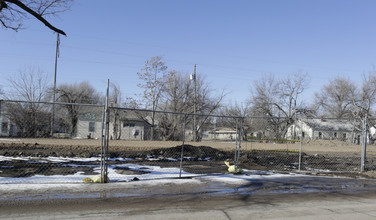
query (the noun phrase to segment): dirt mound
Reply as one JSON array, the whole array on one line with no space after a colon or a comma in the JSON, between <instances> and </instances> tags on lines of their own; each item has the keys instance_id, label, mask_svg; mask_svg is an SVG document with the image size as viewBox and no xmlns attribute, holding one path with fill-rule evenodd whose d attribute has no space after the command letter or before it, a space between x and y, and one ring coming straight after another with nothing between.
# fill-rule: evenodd
<instances>
[{"instance_id":1,"label":"dirt mound","mask_svg":"<svg viewBox=\"0 0 376 220\"><path fill-rule=\"evenodd\" d=\"M183 154L184 157L189 157L198 160L202 160L206 158L210 158L210 160L224 160L228 158L229 154L229 152L223 151L213 148L206 146L200 146L184 145L184 149ZM150 155L156 157L160 156L165 157L179 158L181 157L182 149L182 145L170 148L163 148L155 149L150 151Z\"/></svg>"},{"instance_id":2,"label":"dirt mound","mask_svg":"<svg viewBox=\"0 0 376 220\"><path fill-rule=\"evenodd\" d=\"M83 157L88 158L100 155L100 147L80 146L61 146L57 145L51 146L47 146L35 144L27 144L21 143L17 144L11 143L13 144L0 144L0 155L4 156L15 157L23 156L24 157L50 157L48 156L57 157Z\"/></svg>"},{"instance_id":3,"label":"dirt mound","mask_svg":"<svg viewBox=\"0 0 376 220\"><path fill-rule=\"evenodd\" d=\"M24 157L46 157L50 156L57 157L82 157L87 158L99 156L101 152L99 147L81 146L58 146L60 145L49 146L34 144L15 144L0 144L0 155L4 156L15 157L23 156ZM114 149L115 150L110 149L109 157L113 158L117 157L134 158L146 158L150 156L157 158L161 157L166 158L173 158L178 159L181 157L182 145L169 148L159 148L151 150L138 151L138 152L128 150ZM222 151L208 146L200 146L184 145L184 152L183 156L186 158L188 157L194 160L202 160L206 159L215 160L226 160L231 152Z\"/></svg>"}]
</instances>

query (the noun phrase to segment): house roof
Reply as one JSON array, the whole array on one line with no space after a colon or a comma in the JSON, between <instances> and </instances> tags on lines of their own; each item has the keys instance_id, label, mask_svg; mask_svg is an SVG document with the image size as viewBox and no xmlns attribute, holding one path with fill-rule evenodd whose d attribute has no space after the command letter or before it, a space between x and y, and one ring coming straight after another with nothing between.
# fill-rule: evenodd
<instances>
[{"instance_id":1,"label":"house roof","mask_svg":"<svg viewBox=\"0 0 376 220\"><path fill-rule=\"evenodd\" d=\"M79 115L79 120L84 121L101 121L102 119L102 113L100 112L86 112Z\"/></svg>"},{"instance_id":2,"label":"house roof","mask_svg":"<svg viewBox=\"0 0 376 220\"><path fill-rule=\"evenodd\" d=\"M103 116L103 111L99 111L93 110L94 111L89 111L81 113L79 116L79 120L84 121L101 121ZM132 111L126 111L118 113L120 121L128 121L145 122L145 120L143 120L141 116ZM114 117L112 113L110 117Z\"/></svg>"},{"instance_id":3,"label":"house roof","mask_svg":"<svg viewBox=\"0 0 376 220\"><path fill-rule=\"evenodd\" d=\"M151 124L151 118L149 122L149 119L151 117L147 116L144 119L142 114L137 114L137 112L133 111L125 111L121 113L120 114L120 120L123 121L131 121L142 122L146 123ZM155 123L156 125L156 122Z\"/></svg>"},{"instance_id":4,"label":"house roof","mask_svg":"<svg viewBox=\"0 0 376 220\"><path fill-rule=\"evenodd\" d=\"M330 131L349 131L347 132L354 131L361 131L360 127L358 122L353 122L346 120L332 120L312 119L302 119L302 123L303 121L308 126L315 130Z\"/></svg>"}]
</instances>

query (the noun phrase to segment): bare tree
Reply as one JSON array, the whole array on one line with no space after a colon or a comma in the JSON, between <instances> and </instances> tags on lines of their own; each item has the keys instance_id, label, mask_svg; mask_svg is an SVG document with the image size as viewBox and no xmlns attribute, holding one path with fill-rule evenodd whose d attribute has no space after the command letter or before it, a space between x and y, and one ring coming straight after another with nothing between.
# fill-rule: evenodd
<instances>
[{"instance_id":1,"label":"bare tree","mask_svg":"<svg viewBox=\"0 0 376 220\"><path fill-rule=\"evenodd\" d=\"M170 72L164 85L163 101L162 106L163 110L172 112L191 113L192 111L190 110L193 105L193 96L190 95L193 94L193 89L191 85L187 79L183 75L174 70ZM166 140L182 140L182 133L184 125L184 115L162 114L160 117L160 123L159 125Z\"/></svg>"},{"instance_id":2,"label":"bare tree","mask_svg":"<svg viewBox=\"0 0 376 220\"><path fill-rule=\"evenodd\" d=\"M47 21L45 17L54 16L69 9L73 1L74 0L11 0L0 0L0 21L3 27L15 30L19 30L22 26L22 21L30 15L40 21L50 29L62 35L66 35L66 33L52 25Z\"/></svg>"},{"instance_id":3,"label":"bare tree","mask_svg":"<svg viewBox=\"0 0 376 220\"><path fill-rule=\"evenodd\" d=\"M12 121L16 124L21 131L23 136L30 137L45 135L49 129L49 121L48 117L49 113L49 109L46 105L36 102L47 101L49 89L50 86L47 74L46 74L39 69L31 67L19 72L8 79L10 89L7 93L6 98L16 100L24 101L26 102L12 103L7 104L7 113Z\"/></svg>"},{"instance_id":4,"label":"bare tree","mask_svg":"<svg viewBox=\"0 0 376 220\"><path fill-rule=\"evenodd\" d=\"M315 93L315 102L316 106L320 108L322 113L323 112L327 113L326 117L327 116L340 118L347 117L352 117L352 109L354 102L354 96L357 92L356 91L357 88L355 84L348 79L339 77L335 79L330 81L329 84L323 86L320 93Z\"/></svg>"},{"instance_id":5,"label":"bare tree","mask_svg":"<svg viewBox=\"0 0 376 220\"><path fill-rule=\"evenodd\" d=\"M159 102L161 95L163 89L164 77L166 73L167 67L160 56L156 56L151 58L145 62L145 66L142 71L137 73L139 77L143 82L137 85L144 90L143 99L144 99L146 107L151 107L152 111L151 122L151 139L154 140L155 115L155 111L159 108Z\"/></svg>"},{"instance_id":6,"label":"bare tree","mask_svg":"<svg viewBox=\"0 0 376 220\"><path fill-rule=\"evenodd\" d=\"M94 104L100 103L100 96L98 92L87 82L82 82L80 83L68 84L64 84L60 85L57 89L57 100L61 102L70 103ZM65 105L63 106L67 111L68 115L68 119L71 126L71 133L76 135L77 129L77 124L79 115L84 107L76 105Z\"/></svg>"},{"instance_id":7,"label":"bare tree","mask_svg":"<svg viewBox=\"0 0 376 220\"><path fill-rule=\"evenodd\" d=\"M31 101L44 101L48 94L50 87L47 74L38 68L30 67L18 72L7 80L10 84L10 89L9 94L7 98L20 100Z\"/></svg>"},{"instance_id":8,"label":"bare tree","mask_svg":"<svg viewBox=\"0 0 376 220\"><path fill-rule=\"evenodd\" d=\"M210 115L214 113L222 106L222 102L226 95L225 90L218 91L214 90L201 74L196 77L197 90L196 105L196 113L204 115ZM208 129L212 122L213 118L208 116L200 116L196 121L196 127L197 125L196 131L199 135L196 135L196 141L201 141L204 129ZM190 93L193 94L193 92Z\"/></svg>"},{"instance_id":9,"label":"bare tree","mask_svg":"<svg viewBox=\"0 0 376 220\"><path fill-rule=\"evenodd\" d=\"M376 71L374 70L363 76L363 82L360 88L355 91L355 94L352 94L353 101L351 109L352 115L354 118L354 120L361 120L365 118L373 117L376 115L372 112L372 108L376 105ZM374 128L376 123L375 120L370 119L368 122L368 129ZM375 137L372 133L370 129L368 132L368 138L371 143L375 141Z\"/></svg>"},{"instance_id":10,"label":"bare tree","mask_svg":"<svg viewBox=\"0 0 376 220\"><path fill-rule=\"evenodd\" d=\"M307 87L309 82L308 74L304 74L299 72L279 80L275 79L273 75L269 75L254 83L254 89L252 92L251 102L253 110L259 115L268 117L268 123L271 127L269 128L277 139L284 137L285 134L289 125L291 125L294 121L296 114L303 110L304 104L301 99L301 95Z\"/></svg>"},{"instance_id":11,"label":"bare tree","mask_svg":"<svg viewBox=\"0 0 376 220\"><path fill-rule=\"evenodd\" d=\"M218 118L217 121L217 126L224 127L228 127L234 129L236 129L238 124L239 124L240 120L238 119L243 120L242 126L243 125L242 129L243 139L246 139L248 134L252 127L252 121L249 117L251 113L250 111L250 107L248 105L235 103L236 104L229 104L224 106L220 109L219 114L225 116L230 116L228 117Z\"/></svg>"},{"instance_id":12,"label":"bare tree","mask_svg":"<svg viewBox=\"0 0 376 220\"><path fill-rule=\"evenodd\" d=\"M111 112L113 120L113 131L112 138L116 139L116 140L120 138L121 134L120 121L119 117L120 115L120 111L117 107L121 107L122 100L122 96L120 88L121 87L117 84L111 83L110 88L111 88L109 101L110 103L110 107L114 107L112 111Z\"/></svg>"},{"instance_id":13,"label":"bare tree","mask_svg":"<svg viewBox=\"0 0 376 220\"><path fill-rule=\"evenodd\" d=\"M161 108L166 111L186 113L193 114L194 92L194 87L189 80L189 75L174 71L170 71L170 72L164 85L163 102ZM207 82L201 77L197 77L197 100L196 104L197 110L197 114L208 115L214 113L221 105L221 103L225 95L223 91L220 95L213 95L214 90L212 90ZM164 136L166 140L181 140L184 122L184 115L164 114L160 120L160 126L163 131ZM212 119L207 116L200 116L197 121L197 127L198 133L200 134L205 127L209 125ZM191 118L186 118L186 125L191 122ZM199 134L197 140L201 138Z\"/></svg>"},{"instance_id":14,"label":"bare tree","mask_svg":"<svg viewBox=\"0 0 376 220\"><path fill-rule=\"evenodd\" d=\"M353 101L353 106L351 109L352 113L355 118L362 118L366 116L371 116L372 112L372 108L376 103L376 72L375 70L366 75L363 76L363 82L361 88L357 89L354 94L351 94Z\"/></svg>"},{"instance_id":15,"label":"bare tree","mask_svg":"<svg viewBox=\"0 0 376 220\"><path fill-rule=\"evenodd\" d=\"M0 97L3 97L4 96L4 92L1 86L0 89Z\"/></svg>"},{"instance_id":16,"label":"bare tree","mask_svg":"<svg viewBox=\"0 0 376 220\"><path fill-rule=\"evenodd\" d=\"M140 101L139 101L132 97L128 96L126 96L124 101L122 102L122 106L124 107L137 109L141 108L141 106Z\"/></svg>"}]
</instances>

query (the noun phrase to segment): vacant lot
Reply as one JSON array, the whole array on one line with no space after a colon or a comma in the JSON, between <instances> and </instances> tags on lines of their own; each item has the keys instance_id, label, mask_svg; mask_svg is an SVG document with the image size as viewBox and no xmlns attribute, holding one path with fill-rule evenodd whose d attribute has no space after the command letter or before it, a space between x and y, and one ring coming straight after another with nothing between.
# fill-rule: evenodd
<instances>
[{"instance_id":1,"label":"vacant lot","mask_svg":"<svg viewBox=\"0 0 376 220\"><path fill-rule=\"evenodd\" d=\"M298 169L300 147L302 147L301 170L306 172L319 173L331 171L340 172L360 172L361 154L361 146L338 141L320 140L301 143L284 143L262 142L242 142L239 164L244 169L263 170L292 171ZM55 162L50 164L39 159L49 157L78 157L83 158L98 157L101 153L101 140L87 139L11 139L1 138L0 143L0 156L11 157L31 157L35 159L24 160L0 161L0 176L17 177L24 177L38 174L47 175L75 173L79 171L90 173L93 165L99 165L98 162L82 163L74 168L68 167L63 163L59 164ZM179 167L182 146L182 142L110 140L109 153L109 158L129 158L134 163L149 165L157 165L163 167ZM227 168L224 164L225 159L233 162L236 142L184 142L184 171L192 173L220 173L227 172ZM376 150L374 145L368 145L367 150L367 160L366 165L368 170L376 170ZM113 164L124 162L112 161Z\"/></svg>"}]
</instances>

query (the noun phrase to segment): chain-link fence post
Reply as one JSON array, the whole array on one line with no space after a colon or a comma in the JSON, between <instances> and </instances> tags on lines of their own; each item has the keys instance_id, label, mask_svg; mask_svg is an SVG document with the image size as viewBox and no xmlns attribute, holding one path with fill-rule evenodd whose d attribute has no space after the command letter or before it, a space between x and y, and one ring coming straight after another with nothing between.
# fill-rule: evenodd
<instances>
[{"instance_id":1,"label":"chain-link fence post","mask_svg":"<svg viewBox=\"0 0 376 220\"><path fill-rule=\"evenodd\" d=\"M244 118L238 119L240 120L239 133L238 137L239 136L238 150L237 155L238 153L237 158L237 162L239 163L240 156L241 146L242 141L243 129ZM238 168L237 166L236 168Z\"/></svg>"},{"instance_id":2,"label":"chain-link fence post","mask_svg":"<svg viewBox=\"0 0 376 220\"><path fill-rule=\"evenodd\" d=\"M299 172L301 171L301 167L302 153L302 149L303 133L302 125L302 121L300 118L300 143L299 158L298 170Z\"/></svg>"},{"instance_id":3,"label":"chain-link fence post","mask_svg":"<svg viewBox=\"0 0 376 220\"><path fill-rule=\"evenodd\" d=\"M239 135L238 128L238 119L236 119L236 132L235 141L235 145L234 160L234 164L236 169L238 165L238 159L237 157L238 153L237 155L238 147L238 133Z\"/></svg>"},{"instance_id":4,"label":"chain-link fence post","mask_svg":"<svg viewBox=\"0 0 376 220\"><path fill-rule=\"evenodd\" d=\"M242 129L243 123L242 119L236 118L236 130L235 145L234 160L234 164L237 171L238 167L238 166L240 154L241 143L242 133ZM240 119L240 123L239 121Z\"/></svg>"},{"instance_id":5,"label":"chain-link fence post","mask_svg":"<svg viewBox=\"0 0 376 220\"><path fill-rule=\"evenodd\" d=\"M107 183L108 181L108 162L107 164L108 158L108 154L109 134L109 123L110 117L109 119L110 114L109 107L109 81L108 79L107 84L106 99L105 104L102 121L102 125L101 144L101 183Z\"/></svg>"},{"instance_id":6,"label":"chain-link fence post","mask_svg":"<svg viewBox=\"0 0 376 220\"><path fill-rule=\"evenodd\" d=\"M367 138L368 122L368 115L366 115L363 121L362 141L362 145L361 162L361 172L365 171L366 153Z\"/></svg>"},{"instance_id":7,"label":"chain-link fence post","mask_svg":"<svg viewBox=\"0 0 376 220\"><path fill-rule=\"evenodd\" d=\"M181 152L180 165L179 178L181 178L182 169L182 165L184 153L184 149L185 137L186 121L186 116L184 113L184 120L183 129L182 144Z\"/></svg>"}]
</instances>

